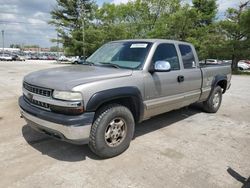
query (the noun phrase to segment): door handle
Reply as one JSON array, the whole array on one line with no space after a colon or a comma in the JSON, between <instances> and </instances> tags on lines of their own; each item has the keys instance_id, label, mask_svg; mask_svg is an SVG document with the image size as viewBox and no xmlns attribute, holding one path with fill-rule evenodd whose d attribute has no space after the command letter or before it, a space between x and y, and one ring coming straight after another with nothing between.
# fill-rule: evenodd
<instances>
[{"instance_id":1,"label":"door handle","mask_svg":"<svg viewBox=\"0 0 250 188\"><path fill-rule=\"evenodd\" d=\"M177 81L180 82L184 82L184 76L180 75L177 77Z\"/></svg>"}]
</instances>

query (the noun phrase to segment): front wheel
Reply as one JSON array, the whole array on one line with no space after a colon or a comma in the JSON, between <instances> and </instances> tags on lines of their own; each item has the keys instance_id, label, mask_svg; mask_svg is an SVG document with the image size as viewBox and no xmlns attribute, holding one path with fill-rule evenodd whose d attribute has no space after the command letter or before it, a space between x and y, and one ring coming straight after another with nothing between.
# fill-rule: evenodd
<instances>
[{"instance_id":1,"label":"front wheel","mask_svg":"<svg viewBox=\"0 0 250 188\"><path fill-rule=\"evenodd\" d=\"M127 107L116 104L112 104L114 105L109 105L99 110L96 118L91 128L89 146L94 153L103 158L108 158L116 156L120 154L126 150L129 146L134 134L134 127L135 125L133 116L131 112Z\"/></svg>"},{"instance_id":2,"label":"front wheel","mask_svg":"<svg viewBox=\"0 0 250 188\"><path fill-rule=\"evenodd\" d=\"M222 100L222 88L220 86L216 86L212 91L208 99L206 100L208 101L203 102L203 106L205 111L209 113L216 113L220 107Z\"/></svg>"}]
</instances>

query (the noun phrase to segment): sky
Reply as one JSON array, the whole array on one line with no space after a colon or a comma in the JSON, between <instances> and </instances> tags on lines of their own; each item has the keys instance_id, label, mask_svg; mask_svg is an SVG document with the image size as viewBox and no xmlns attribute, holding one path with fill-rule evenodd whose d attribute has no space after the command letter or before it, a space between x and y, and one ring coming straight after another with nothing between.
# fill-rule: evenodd
<instances>
[{"instance_id":1,"label":"sky","mask_svg":"<svg viewBox=\"0 0 250 188\"><path fill-rule=\"evenodd\" d=\"M53 38L56 38L56 32L54 27L47 24L50 19L50 12L56 5L56 0L0 0L0 31L4 31L4 46L8 48L10 44L30 45L34 44L38 45L42 47L46 47L55 46L56 44L49 41ZM219 9L218 16L223 17L227 8L231 7L235 7L243 0L217 0L217 4L219 5ZM96 0L97 4L100 6L105 2L118 4L121 3L125 3L129 0ZM0 47L3 47L3 40L1 35L0 38ZM188 2L191 2L191 0L184 0Z\"/></svg>"}]
</instances>

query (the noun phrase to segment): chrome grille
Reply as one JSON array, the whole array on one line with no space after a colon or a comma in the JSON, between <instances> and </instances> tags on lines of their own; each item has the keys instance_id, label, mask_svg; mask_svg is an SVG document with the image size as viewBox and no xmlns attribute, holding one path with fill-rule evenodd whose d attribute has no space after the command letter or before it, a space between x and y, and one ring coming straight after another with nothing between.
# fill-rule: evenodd
<instances>
[{"instance_id":1,"label":"chrome grille","mask_svg":"<svg viewBox=\"0 0 250 188\"><path fill-rule=\"evenodd\" d=\"M23 86L26 90L36 94L41 95L48 97L51 97L52 95L52 90L50 89L40 87L31 85L25 82L24 81Z\"/></svg>"},{"instance_id":2,"label":"chrome grille","mask_svg":"<svg viewBox=\"0 0 250 188\"><path fill-rule=\"evenodd\" d=\"M48 110L50 109L50 105L47 103L46 103L32 99L30 99L24 95L24 99L28 102L36 106L44 108Z\"/></svg>"},{"instance_id":3,"label":"chrome grille","mask_svg":"<svg viewBox=\"0 0 250 188\"><path fill-rule=\"evenodd\" d=\"M33 105L46 110L50 110L50 104L33 99L33 96L34 94L39 95L41 96L50 98L52 95L52 90L50 89L40 87L29 84L25 82L23 84L23 88L27 91L25 92L24 93L24 99L29 103L32 105Z\"/></svg>"}]
</instances>

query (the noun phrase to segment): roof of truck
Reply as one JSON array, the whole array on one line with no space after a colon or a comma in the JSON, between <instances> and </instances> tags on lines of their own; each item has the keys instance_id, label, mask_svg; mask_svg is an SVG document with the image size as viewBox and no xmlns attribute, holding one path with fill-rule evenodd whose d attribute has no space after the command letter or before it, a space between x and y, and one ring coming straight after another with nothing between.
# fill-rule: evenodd
<instances>
[{"instance_id":1,"label":"roof of truck","mask_svg":"<svg viewBox=\"0 0 250 188\"><path fill-rule=\"evenodd\" d=\"M127 39L123 40L111 41L112 42L134 42L132 41L137 42L144 42L159 43L163 43L161 42L170 43L178 43L187 44L191 45L192 44L187 42L174 40L162 39Z\"/></svg>"}]
</instances>

